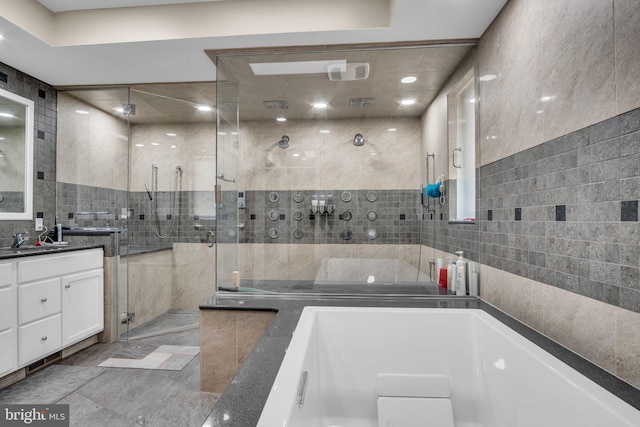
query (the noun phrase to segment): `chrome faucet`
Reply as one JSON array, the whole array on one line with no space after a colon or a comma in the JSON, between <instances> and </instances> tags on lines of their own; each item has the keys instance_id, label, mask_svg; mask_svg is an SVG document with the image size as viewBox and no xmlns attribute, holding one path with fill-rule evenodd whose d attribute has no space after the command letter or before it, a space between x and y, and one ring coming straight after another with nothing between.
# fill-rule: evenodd
<instances>
[{"instance_id":1,"label":"chrome faucet","mask_svg":"<svg viewBox=\"0 0 640 427\"><path fill-rule=\"evenodd\" d=\"M14 240L11 246L11 248L20 248L28 239L28 237L24 237L24 234L28 234L28 231L23 231L25 232L21 232L17 233L13 236Z\"/></svg>"}]
</instances>

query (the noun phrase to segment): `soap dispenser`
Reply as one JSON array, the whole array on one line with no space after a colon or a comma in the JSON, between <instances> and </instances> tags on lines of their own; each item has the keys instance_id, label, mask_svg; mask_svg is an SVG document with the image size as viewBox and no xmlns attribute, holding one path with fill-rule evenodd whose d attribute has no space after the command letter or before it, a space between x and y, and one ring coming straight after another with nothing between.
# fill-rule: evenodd
<instances>
[{"instance_id":1,"label":"soap dispenser","mask_svg":"<svg viewBox=\"0 0 640 427\"><path fill-rule=\"evenodd\" d=\"M463 257L463 251L458 251L454 253L460 256L456 262L455 271L456 269L455 280L456 284L455 289L457 296L463 295L462 296L466 295L466 273L467 261Z\"/></svg>"}]
</instances>

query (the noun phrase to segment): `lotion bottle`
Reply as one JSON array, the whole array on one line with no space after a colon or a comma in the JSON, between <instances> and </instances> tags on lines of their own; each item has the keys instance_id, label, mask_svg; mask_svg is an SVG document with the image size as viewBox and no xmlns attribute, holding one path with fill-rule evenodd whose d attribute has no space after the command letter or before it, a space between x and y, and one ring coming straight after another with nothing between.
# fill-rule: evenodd
<instances>
[{"instance_id":1,"label":"lotion bottle","mask_svg":"<svg viewBox=\"0 0 640 427\"><path fill-rule=\"evenodd\" d=\"M455 291L457 296L466 295L466 273L467 261L463 257L463 251L454 252L459 255L456 265L455 272L456 270L455 279L455 284L456 282Z\"/></svg>"}]
</instances>

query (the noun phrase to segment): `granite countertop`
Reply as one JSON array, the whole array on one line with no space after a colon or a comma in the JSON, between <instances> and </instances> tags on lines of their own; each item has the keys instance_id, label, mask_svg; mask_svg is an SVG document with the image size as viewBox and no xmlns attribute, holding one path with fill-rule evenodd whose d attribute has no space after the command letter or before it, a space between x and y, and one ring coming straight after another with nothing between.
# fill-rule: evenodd
<instances>
[{"instance_id":1,"label":"granite countertop","mask_svg":"<svg viewBox=\"0 0 640 427\"><path fill-rule=\"evenodd\" d=\"M551 354L633 406L640 410L640 391L586 360L476 297L404 296L349 296L277 295L244 295L234 293L211 297L200 305L200 310L268 310L277 312L276 316L232 381L220 398L202 427L224 426L243 427L255 427L257 423L290 341L294 330L303 309L307 306L395 307L442 308L470 308L483 310Z\"/></svg>"},{"instance_id":2,"label":"granite countertop","mask_svg":"<svg viewBox=\"0 0 640 427\"><path fill-rule=\"evenodd\" d=\"M14 249L12 248L0 248L0 260L32 256L47 254L67 252L89 249L99 248L103 248L103 245L76 245L70 244L66 246L42 246L24 245L23 247Z\"/></svg>"}]
</instances>

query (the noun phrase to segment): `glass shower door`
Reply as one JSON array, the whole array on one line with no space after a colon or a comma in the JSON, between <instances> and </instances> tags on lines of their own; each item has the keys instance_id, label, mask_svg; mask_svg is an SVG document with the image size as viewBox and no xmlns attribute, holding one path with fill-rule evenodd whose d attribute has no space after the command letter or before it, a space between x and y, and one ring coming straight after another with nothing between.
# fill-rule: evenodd
<instances>
[{"instance_id":1,"label":"glass shower door","mask_svg":"<svg viewBox=\"0 0 640 427\"><path fill-rule=\"evenodd\" d=\"M215 230L215 204L212 190L215 184L215 172L211 166L215 161L215 119L212 104L213 84L205 84L191 90L188 85L153 85L131 88L130 107L136 113L129 116L130 145L129 229L127 265L129 318L133 321L128 334L129 338L170 332L198 326L198 305L214 293L213 235Z\"/></svg>"},{"instance_id":2,"label":"glass shower door","mask_svg":"<svg viewBox=\"0 0 640 427\"><path fill-rule=\"evenodd\" d=\"M240 234L243 230L245 218L240 216L244 206L244 198L245 194L238 178L240 174L239 128L238 105L238 84L228 71L222 62L218 60L217 65L216 94L217 99L216 178L215 192L216 202L216 291L222 287L238 286L243 275L239 268Z\"/></svg>"}]
</instances>

